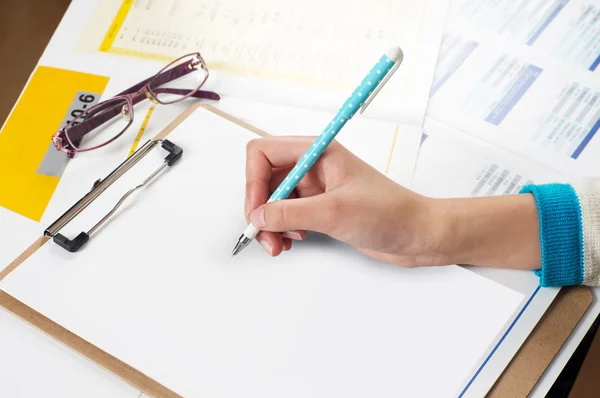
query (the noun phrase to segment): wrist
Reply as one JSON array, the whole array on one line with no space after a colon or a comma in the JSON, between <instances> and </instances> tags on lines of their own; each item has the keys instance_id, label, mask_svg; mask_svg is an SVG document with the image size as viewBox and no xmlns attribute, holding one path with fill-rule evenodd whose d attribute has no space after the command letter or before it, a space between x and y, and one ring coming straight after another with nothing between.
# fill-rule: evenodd
<instances>
[{"instance_id":1,"label":"wrist","mask_svg":"<svg viewBox=\"0 0 600 398\"><path fill-rule=\"evenodd\" d=\"M426 198L424 205L426 209L425 213L427 218L424 222L427 228L423 250L431 260L432 265L449 265L459 263L458 258L464 251L460 248L462 239L458 240L456 236L457 220L461 219L459 218L452 199Z\"/></svg>"},{"instance_id":2,"label":"wrist","mask_svg":"<svg viewBox=\"0 0 600 398\"><path fill-rule=\"evenodd\" d=\"M445 264L466 264L508 268L537 269L541 265L538 215L535 200L531 195L511 195L495 197L443 199L435 199L432 205L433 225L434 229L433 234L438 258Z\"/></svg>"},{"instance_id":3,"label":"wrist","mask_svg":"<svg viewBox=\"0 0 600 398\"><path fill-rule=\"evenodd\" d=\"M415 264L418 266L434 266L454 264L455 253L459 251L453 242L453 234L451 233L454 216L450 213L451 207L443 199L439 199L422 196L417 196L413 208L407 213L411 215L408 227L408 231L416 231L413 235L413 247L409 252L415 253Z\"/></svg>"}]
</instances>

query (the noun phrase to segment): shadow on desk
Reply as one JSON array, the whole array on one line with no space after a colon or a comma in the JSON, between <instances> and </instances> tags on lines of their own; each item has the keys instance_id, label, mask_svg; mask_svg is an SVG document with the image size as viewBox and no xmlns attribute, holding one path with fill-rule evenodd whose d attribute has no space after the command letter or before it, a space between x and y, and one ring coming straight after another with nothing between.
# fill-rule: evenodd
<instances>
[{"instance_id":1,"label":"shadow on desk","mask_svg":"<svg viewBox=\"0 0 600 398\"><path fill-rule=\"evenodd\" d=\"M69 4L71 0L3 0L0 16L0 58L2 62L0 74L2 86L2 95L0 95L0 123L4 123L15 102L27 81L31 73Z\"/></svg>"}]
</instances>

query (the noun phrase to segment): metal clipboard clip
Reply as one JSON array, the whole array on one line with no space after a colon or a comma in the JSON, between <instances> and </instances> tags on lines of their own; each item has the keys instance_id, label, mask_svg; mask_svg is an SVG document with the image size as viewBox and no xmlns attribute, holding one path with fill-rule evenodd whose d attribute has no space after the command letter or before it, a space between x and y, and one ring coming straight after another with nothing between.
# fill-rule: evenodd
<instances>
[{"instance_id":1,"label":"metal clipboard clip","mask_svg":"<svg viewBox=\"0 0 600 398\"><path fill-rule=\"evenodd\" d=\"M91 191L82 198L53 223L44 231L44 235L53 239L54 242L65 249L70 252L76 252L89 240L91 235L106 221L110 218L127 198L133 193L147 184L168 166L170 167L180 159L183 153L182 149L168 140L149 140L107 176L94 182ZM159 145L168 152L162 164L141 183L131 189L121 197L115 206L97 223L87 232L82 232L72 240L58 232L71 221L88 206L110 186L139 161L158 145Z\"/></svg>"}]
</instances>

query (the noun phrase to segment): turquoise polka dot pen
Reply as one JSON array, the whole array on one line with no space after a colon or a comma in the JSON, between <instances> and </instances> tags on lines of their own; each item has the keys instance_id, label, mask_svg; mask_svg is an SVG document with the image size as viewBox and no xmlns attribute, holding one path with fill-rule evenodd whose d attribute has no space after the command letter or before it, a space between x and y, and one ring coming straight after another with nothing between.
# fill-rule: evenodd
<instances>
[{"instance_id":1,"label":"turquoise polka dot pen","mask_svg":"<svg viewBox=\"0 0 600 398\"><path fill-rule=\"evenodd\" d=\"M354 91L350 97L343 105L335 116L299 161L280 185L273 193L268 202L286 199L341 130L348 120L352 118L358 111L362 113L400 65L403 59L403 52L398 46L394 46L386 52ZM258 234L259 230L250 224L239 238L232 252L232 257L240 253Z\"/></svg>"}]
</instances>

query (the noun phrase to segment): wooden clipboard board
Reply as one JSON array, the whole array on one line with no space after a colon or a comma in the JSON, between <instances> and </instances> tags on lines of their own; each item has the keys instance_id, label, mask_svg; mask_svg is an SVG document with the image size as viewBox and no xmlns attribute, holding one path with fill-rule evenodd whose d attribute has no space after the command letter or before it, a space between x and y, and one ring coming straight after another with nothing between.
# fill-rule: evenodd
<instances>
[{"instance_id":1,"label":"wooden clipboard board","mask_svg":"<svg viewBox=\"0 0 600 398\"><path fill-rule=\"evenodd\" d=\"M588 287L574 287L563 289L487 395L489 397L527 397L547 367L592 303L592 295ZM158 398L180 396L141 372L78 336L0 289L0 306L32 325L44 333L111 372L132 386L150 396ZM175 119L152 139L164 139L180 124L198 108L203 108L240 126L262 137L271 135L218 109L206 104L197 104L190 107ZM0 281L27 259L48 241L48 237L43 236L39 238L0 273Z\"/></svg>"}]
</instances>

